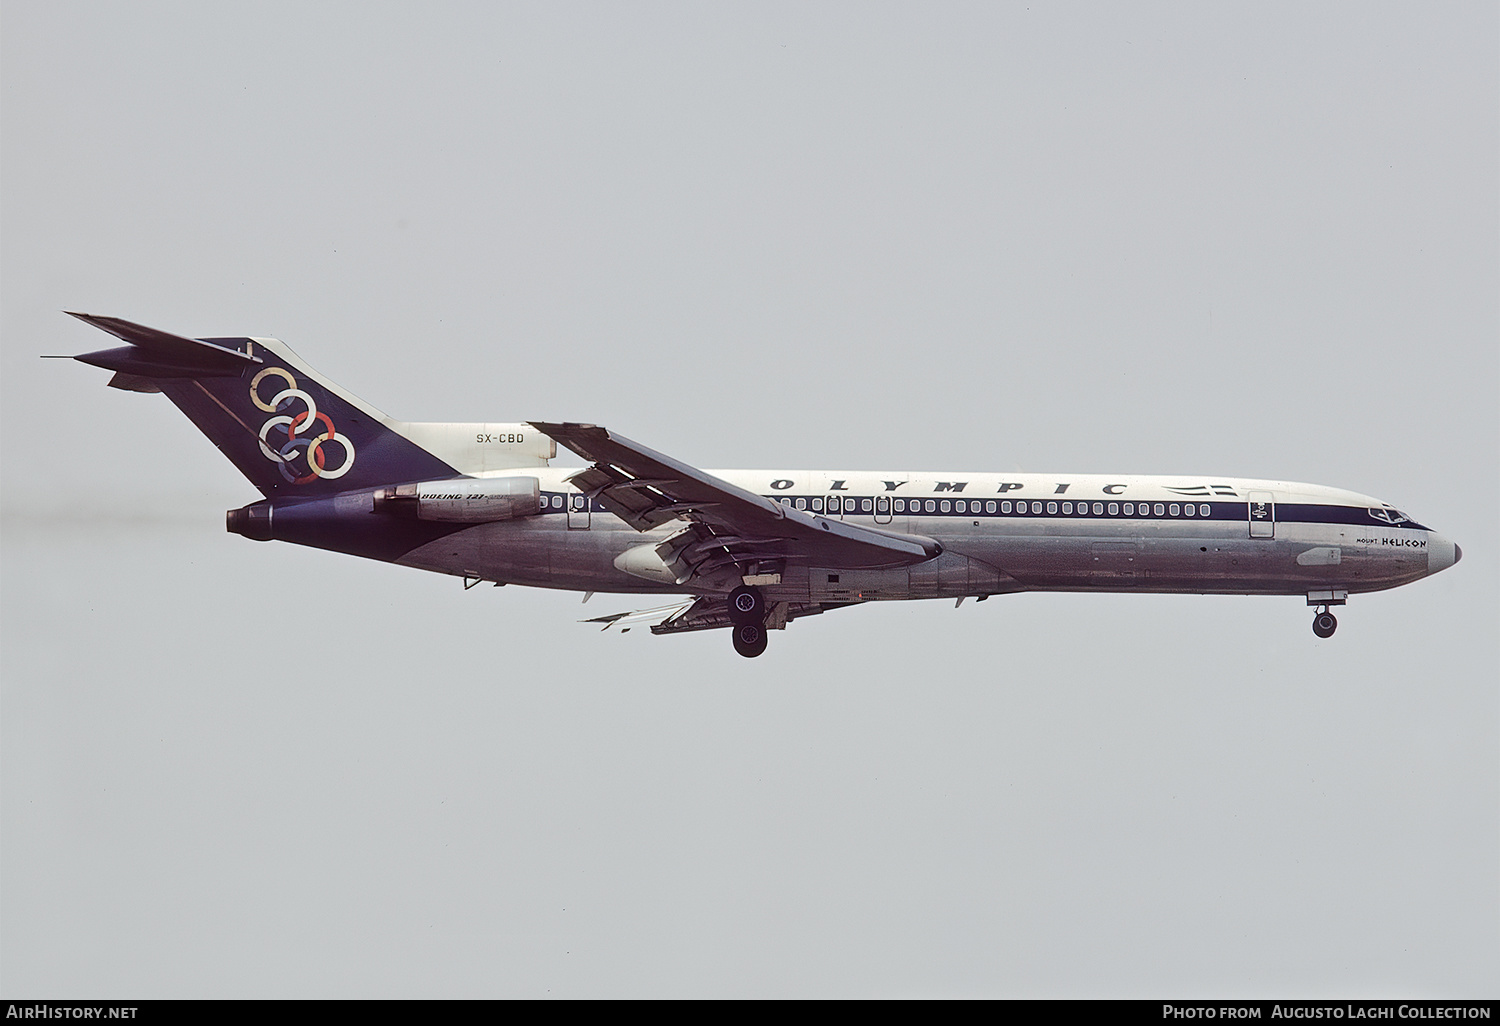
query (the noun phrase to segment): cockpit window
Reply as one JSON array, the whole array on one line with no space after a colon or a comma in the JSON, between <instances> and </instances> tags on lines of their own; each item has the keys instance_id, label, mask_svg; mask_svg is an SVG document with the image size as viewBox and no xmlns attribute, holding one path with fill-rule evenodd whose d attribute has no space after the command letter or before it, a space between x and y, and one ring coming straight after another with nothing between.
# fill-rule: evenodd
<instances>
[{"instance_id":1,"label":"cockpit window","mask_svg":"<svg viewBox=\"0 0 1500 1026\"><path fill-rule=\"evenodd\" d=\"M1400 511L1388 506L1372 507L1367 510L1368 514L1373 518L1392 525L1408 522L1412 519Z\"/></svg>"}]
</instances>

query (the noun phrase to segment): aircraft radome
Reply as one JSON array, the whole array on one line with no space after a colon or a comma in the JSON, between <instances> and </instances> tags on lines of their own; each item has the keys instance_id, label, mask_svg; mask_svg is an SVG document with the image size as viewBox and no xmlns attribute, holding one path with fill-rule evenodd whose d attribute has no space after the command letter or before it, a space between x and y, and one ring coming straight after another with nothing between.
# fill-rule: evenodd
<instances>
[{"instance_id":1,"label":"aircraft radome","mask_svg":"<svg viewBox=\"0 0 1500 1026\"><path fill-rule=\"evenodd\" d=\"M1027 591L1284 595L1301 597L1317 608L1312 630L1327 639L1338 625L1330 610L1353 594L1394 588L1447 569L1462 557L1458 545L1373 497L1325 486L1223 477L697 469L596 425L577 423L408 423L395 420L316 374L280 341L268 338L185 338L114 318L73 314L128 344L74 358L113 371L112 387L166 394L265 497L226 514L228 530L252 539L289 541L461 577L467 587L483 581L595 592L676 596L676 605L596 618L607 627L647 621L656 635L729 627L736 652L753 657L765 650L768 632L805 617L877 600L976 598ZM559 444L583 459L583 469L551 467Z\"/></svg>"}]
</instances>

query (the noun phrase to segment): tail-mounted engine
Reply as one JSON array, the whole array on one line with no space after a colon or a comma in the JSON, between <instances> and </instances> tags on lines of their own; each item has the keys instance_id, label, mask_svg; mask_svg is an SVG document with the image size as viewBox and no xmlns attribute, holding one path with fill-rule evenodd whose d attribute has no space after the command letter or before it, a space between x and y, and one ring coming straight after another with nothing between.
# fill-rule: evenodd
<instances>
[{"instance_id":1,"label":"tail-mounted engine","mask_svg":"<svg viewBox=\"0 0 1500 1026\"><path fill-rule=\"evenodd\" d=\"M456 523L480 523L509 520L535 515L540 512L539 480L534 477L507 476L495 478L461 479L407 484L377 489L374 493L374 512L429 521Z\"/></svg>"}]
</instances>

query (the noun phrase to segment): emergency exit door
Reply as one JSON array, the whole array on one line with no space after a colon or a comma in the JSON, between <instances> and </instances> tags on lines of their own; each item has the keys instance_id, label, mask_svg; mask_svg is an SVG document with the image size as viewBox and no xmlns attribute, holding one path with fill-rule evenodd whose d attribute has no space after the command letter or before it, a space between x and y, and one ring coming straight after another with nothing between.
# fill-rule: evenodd
<instances>
[{"instance_id":1,"label":"emergency exit door","mask_svg":"<svg viewBox=\"0 0 1500 1026\"><path fill-rule=\"evenodd\" d=\"M574 493L567 496L567 525L569 529L589 529L591 518L591 501L587 495L579 493Z\"/></svg>"}]
</instances>

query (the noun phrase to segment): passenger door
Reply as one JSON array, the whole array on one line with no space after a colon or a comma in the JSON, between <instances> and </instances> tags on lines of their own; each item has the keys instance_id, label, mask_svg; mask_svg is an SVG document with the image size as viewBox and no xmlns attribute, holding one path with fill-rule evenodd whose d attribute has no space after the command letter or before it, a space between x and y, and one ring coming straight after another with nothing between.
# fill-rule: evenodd
<instances>
[{"instance_id":1,"label":"passenger door","mask_svg":"<svg viewBox=\"0 0 1500 1026\"><path fill-rule=\"evenodd\" d=\"M1275 506L1273 493L1263 491L1251 491L1248 496L1248 515L1249 537L1260 539L1274 539L1275 529Z\"/></svg>"}]
</instances>

